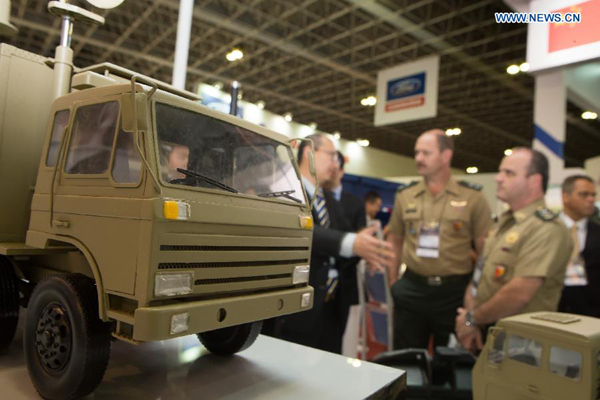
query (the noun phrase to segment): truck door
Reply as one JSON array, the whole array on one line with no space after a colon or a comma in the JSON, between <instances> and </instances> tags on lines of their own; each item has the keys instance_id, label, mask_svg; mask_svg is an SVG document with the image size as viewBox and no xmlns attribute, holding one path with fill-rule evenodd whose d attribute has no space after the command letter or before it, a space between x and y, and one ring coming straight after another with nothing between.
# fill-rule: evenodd
<instances>
[{"instance_id":1,"label":"truck door","mask_svg":"<svg viewBox=\"0 0 600 400\"><path fill-rule=\"evenodd\" d=\"M133 133L122 130L120 111L121 107L119 97L113 97L101 101L77 103L74 107L71 128L64 148L59 183L54 190L54 206L53 229L61 234L74 237L90 250L99 267L105 290L134 295L136 268L141 226L141 208L143 192L141 160L134 146Z\"/></svg>"}]
</instances>

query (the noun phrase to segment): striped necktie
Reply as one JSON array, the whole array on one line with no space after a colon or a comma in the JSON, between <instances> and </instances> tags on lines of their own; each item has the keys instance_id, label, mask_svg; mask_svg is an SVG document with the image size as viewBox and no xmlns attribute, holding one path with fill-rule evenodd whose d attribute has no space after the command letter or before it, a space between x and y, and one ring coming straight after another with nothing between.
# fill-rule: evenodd
<instances>
[{"instance_id":1,"label":"striped necktie","mask_svg":"<svg viewBox=\"0 0 600 400\"><path fill-rule=\"evenodd\" d=\"M316 194L315 202L314 204L315 210L319 220L319 223L322 227L329 228L330 224L330 220L324 197L324 193L322 188L318 188Z\"/></svg>"}]
</instances>

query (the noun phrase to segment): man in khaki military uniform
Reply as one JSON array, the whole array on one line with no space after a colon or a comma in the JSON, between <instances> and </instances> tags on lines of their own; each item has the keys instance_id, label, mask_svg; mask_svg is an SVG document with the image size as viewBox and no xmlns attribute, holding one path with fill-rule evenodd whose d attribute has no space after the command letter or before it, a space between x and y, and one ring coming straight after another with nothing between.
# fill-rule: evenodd
<instances>
[{"instance_id":1,"label":"man in khaki military uniform","mask_svg":"<svg viewBox=\"0 0 600 400\"><path fill-rule=\"evenodd\" d=\"M464 182L458 182L451 177L450 166L453 153L453 140L440 130L432 130L423 133L418 139L415 146L415 158L419 173L424 179L400 190L396 197L393 213L390 220L390 233L387 238L393 245L395 257L394 267L390 272L394 302L394 347L398 349L412 347L422 348L427 347L430 335L434 335L436 345L446 345L453 330L456 307L461 305L465 289L471 278L474 263L471 257L474 245L477 250L482 248L484 239L492 224L491 212L479 186ZM402 278L398 281L398 264L403 261L408 267Z\"/></svg>"},{"instance_id":2,"label":"man in khaki military uniform","mask_svg":"<svg viewBox=\"0 0 600 400\"><path fill-rule=\"evenodd\" d=\"M503 158L496 178L498 198L507 203L510 209L503 214L489 236L473 277L465 293L464 306L458 309L456 320L456 331L458 339L465 348L475 351L482 348L482 329L502 318L517 314L538 311L556 311L560 297L566 268L572 251L573 244L567 229L557 216L545 207L544 195L548 180L548 161L542 153L528 148L516 148L511 155Z\"/></svg>"}]
</instances>

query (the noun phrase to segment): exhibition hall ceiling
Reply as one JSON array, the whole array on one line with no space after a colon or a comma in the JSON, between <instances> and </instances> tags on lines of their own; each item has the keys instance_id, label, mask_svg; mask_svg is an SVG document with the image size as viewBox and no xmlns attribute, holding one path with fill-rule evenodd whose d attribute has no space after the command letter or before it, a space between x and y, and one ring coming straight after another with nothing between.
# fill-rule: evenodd
<instances>
[{"instance_id":1,"label":"exhibition hall ceiling","mask_svg":"<svg viewBox=\"0 0 600 400\"><path fill-rule=\"evenodd\" d=\"M533 134L533 77L527 74L507 75L507 65L523 63L526 52L526 26L519 24L495 24L494 12L511 10L498 0L195 0L186 89L193 90L197 82L210 83L241 81L244 100L252 102L263 100L268 110L280 114L291 112L295 121L306 124L316 122L319 130L331 133L338 130L344 139L369 139L371 146L409 156L413 153L415 138L425 129L461 127L462 134L456 138L455 167L477 166L481 172L495 171L506 148L531 144ZM82 67L106 61L170 82L176 38L179 0L126 0L121 7L101 12L106 18L106 25L98 27L76 24L72 42L76 65ZM433 54L441 55L438 117L383 127L373 127L374 108L361 106L360 99L375 94L377 71ZM12 0L11 21L21 30L16 38L3 40L26 50L52 57L59 40L60 21L48 14L46 0ZM580 119L581 109L569 103L565 155L568 166L582 166L585 159L599 155L600 122ZM230 63L225 57L235 47L244 51L243 59Z\"/></svg>"}]
</instances>

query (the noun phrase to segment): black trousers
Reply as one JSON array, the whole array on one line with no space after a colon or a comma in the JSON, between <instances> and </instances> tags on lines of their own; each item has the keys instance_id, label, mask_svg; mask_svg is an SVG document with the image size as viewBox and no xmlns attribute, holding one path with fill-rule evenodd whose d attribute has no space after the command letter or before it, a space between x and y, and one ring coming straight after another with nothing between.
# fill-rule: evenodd
<instances>
[{"instance_id":1,"label":"black trousers","mask_svg":"<svg viewBox=\"0 0 600 400\"><path fill-rule=\"evenodd\" d=\"M430 335L434 334L434 346L443 346L447 345L450 333L454 333L455 319L457 314L456 309L462 306L466 288L471 278L471 274L453 278L451 282L443 283L439 286L431 286L424 282L405 276L394 284L391 289L394 302L394 349L415 348L427 348Z\"/></svg>"}]
</instances>

